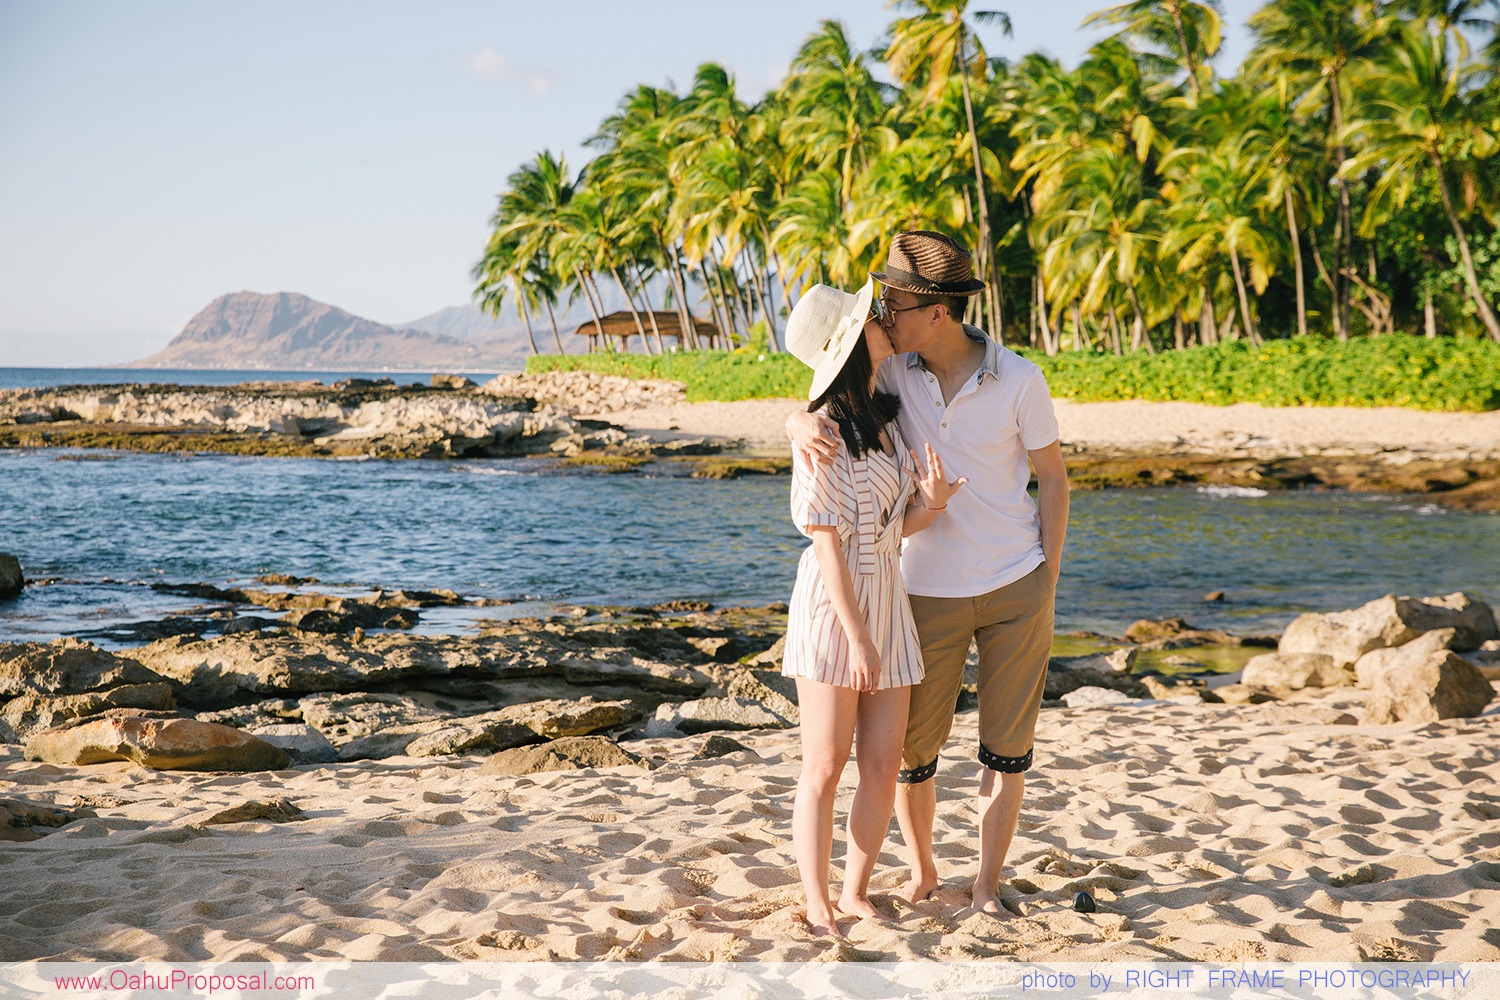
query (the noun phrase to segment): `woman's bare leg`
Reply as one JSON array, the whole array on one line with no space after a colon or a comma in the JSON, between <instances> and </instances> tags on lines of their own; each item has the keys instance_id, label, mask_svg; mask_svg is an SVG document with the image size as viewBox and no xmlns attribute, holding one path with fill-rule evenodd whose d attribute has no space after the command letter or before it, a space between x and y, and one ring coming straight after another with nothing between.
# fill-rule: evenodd
<instances>
[{"instance_id":1,"label":"woman's bare leg","mask_svg":"<svg viewBox=\"0 0 1500 1000\"><path fill-rule=\"evenodd\" d=\"M797 677L798 701L801 718L802 763L793 812L793 843L800 876L807 898L807 922L815 933L839 934L829 894L829 870L831 858L834 804L838 783L852 746L859 700L859 692Z\"/></svg>"},{"instance_id":2,"label":"woman's bare leg","mask_svg":"<svg viewBox=\"0 0 1500 1000\"><path fill-rule=\"evenodd\" d=\"M877 911L868 898L868 883L889 829L896 792L896 777L900 767L909 701L909 688L901 687L864 694L859 697L856 727L857 739L855 751L859 780L848 818L848 839L843 890L838 905L839 911L859 917L876 916Z\"/></svg>"}]
</instances>

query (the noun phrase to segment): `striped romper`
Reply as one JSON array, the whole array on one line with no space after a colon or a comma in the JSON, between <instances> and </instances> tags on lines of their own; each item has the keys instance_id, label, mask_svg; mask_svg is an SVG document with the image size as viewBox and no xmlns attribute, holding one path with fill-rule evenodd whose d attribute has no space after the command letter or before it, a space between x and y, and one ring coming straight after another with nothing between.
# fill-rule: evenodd
<instances>
[{"instance_id":1,"label":"striped romper","mask_svg":"<svg viewBox=\"0 0 1500 1000\"><path fill-rule=\"evenodd\" d=\"M831 465L795 456L791 494L792 518L799 531L811 538L813 526L835 526L849 568L858 608L864 613L881 665L877 689L908 686L919 683L924 673L921 651L901 572L900 562L904 509L917 483L906 446L894 422L884 428L896 451L893 458L877 448L854 460L840 438L838 456ZM802 553L790 606L782 674L845 687L851 686L849 665L850 643L826 592L813 546Z\"/></svg>"}]
</instances>

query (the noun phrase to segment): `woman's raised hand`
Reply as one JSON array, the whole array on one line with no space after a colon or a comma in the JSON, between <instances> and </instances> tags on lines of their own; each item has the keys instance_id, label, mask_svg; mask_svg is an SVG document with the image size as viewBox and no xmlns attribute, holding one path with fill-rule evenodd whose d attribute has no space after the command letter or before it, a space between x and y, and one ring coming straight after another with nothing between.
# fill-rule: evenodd
<instances>
[{"instance_id":1,"label":"woman's raised hand","mask_svg":"<svg viewBox=\"0 0 1500 1000\"><path fill-rule=\"evenodd\" d=\"M967 477L961 477L951 482L947 480L941 460L929 442L925 447L927 461L925 467L913 449L910 453L919 473L918 488L923 505L929 509L940 509L946 506L950 498L968 481Z\"/></svg>"}]
</instances>

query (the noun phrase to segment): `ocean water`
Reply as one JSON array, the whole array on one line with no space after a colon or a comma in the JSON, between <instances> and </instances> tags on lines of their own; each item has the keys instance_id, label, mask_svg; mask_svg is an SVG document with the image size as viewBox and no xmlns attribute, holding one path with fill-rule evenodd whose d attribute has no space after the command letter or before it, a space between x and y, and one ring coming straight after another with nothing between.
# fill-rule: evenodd
<instances>
[{"instance_id":1,"label":"ocean water","mask_svg":"<svg viewBox=\"0 0 1500 1000\"><path fill-rule=\"evenodd\" d=\"M365 371L266 370L252 369L74 368L0 367L0 389L127 383L142 383L219 386L251 381L282 382L312 380L328 383L349 378L391 378L398 384L418 383L428 386L433 373L395 370ZM444 372L442 374L462 374L481 384L498 373Z\"/></svg>"},{"instance_id":2,"label":"ocean water","mask_svg":"<svg viewBox=\"0 0 1500 1000\"><path fill-rule=\"evenodd\" d=\"M424 611L424 629L464 629L484 618L514 617L576 604L646 604L682 598L745 605L787 600L804 540L790 525L784 476L713 482L660 473L612 475L551 470L543 460L347 461L38 450L0 452L0 550L18 555L30 580L57 579L0 605L0 642L80 634L204 607L202 601L153 591L152 582L256 586L254 576L273 572L318 578L317 590L362 593L377 588L451 588L462 595L514 602L502 606ZM1388 592L1433 594L1462 589L1500 601L1500 517L1447 511L1421 499L1342 493L1153 489L1076 493L1058 602L1058 627L1119 634L1135 618L1182 615L1195 624L1243 633L1275 633L1300 611L1349 608ZM1204 604L1203 594L1225 590L1225 603Z\"/></svg>"}]
</instances>

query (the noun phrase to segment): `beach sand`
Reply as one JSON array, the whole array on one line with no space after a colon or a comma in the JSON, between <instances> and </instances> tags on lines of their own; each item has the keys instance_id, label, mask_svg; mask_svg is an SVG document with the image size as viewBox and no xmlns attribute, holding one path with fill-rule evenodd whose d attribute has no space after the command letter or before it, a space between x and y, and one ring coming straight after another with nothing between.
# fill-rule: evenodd
<instances>
[{"instance_id":1,"label":"beach sand","mask_svg":"<svg viewBox=\"0 0 1500 1000\"><path fill-rule=\"evenodd\" d=\"M733 734L754 752L694 760L706 736L628 743L662 765L504 777L478 774L479 757L407 758L243 775L147 771L119 763L72 768L22 761L19 746L0 747L3 794L63 805L92 800L98 816L0 850L0 960L709 960L928 959L1307 961L1403 960L1498 961L1500 944L1500 706L1481 717L1424 725L1356 726L1362 692L1343 691L1257 706L1146 704L1042 711L1037 757L1001 894L1020 915L1002 922L968 909L966 877L974 864L975 715L960 714L938 776L940 886L933 899L910 907L889 894L904 877L894 833L875 875L876 900L889 919L847 924L846 944L812 936L803 924L789 828L799 757L796 729ZM228 805L287 796L308 814L301 822L198 827L200 819ZM1098 897L1099 913L1073 913L1069 901L1082 888ZM851 763L837 809L843 818L855 773Z\"/></svg>"},{"instance_id":2,"label":"beach sand","mask_svg":"<svg viewBox=\"0 0 1500 1000\"><path fill-rule=\"evenodd\" d=\"M1063 443L1077 446L1153 451L1168 447L1182 450L1218 452L1249 447L1284 454L1345 449L1360 454L1401 451L1475 459L1500 457L1500 411L1481 413L1447 413L1395 408L1301 407L1274 408L1245 403L1222 407L1190 403L1132 401L1080 403L1056 399L1055 404ZM629 429L683 437L709 435L742 439L749 450L789 452L784 426L788 413L807 404L794 400L753 400L736 402L679 403L620 410L598 417Z\"/></svg>"}]
</instances>

